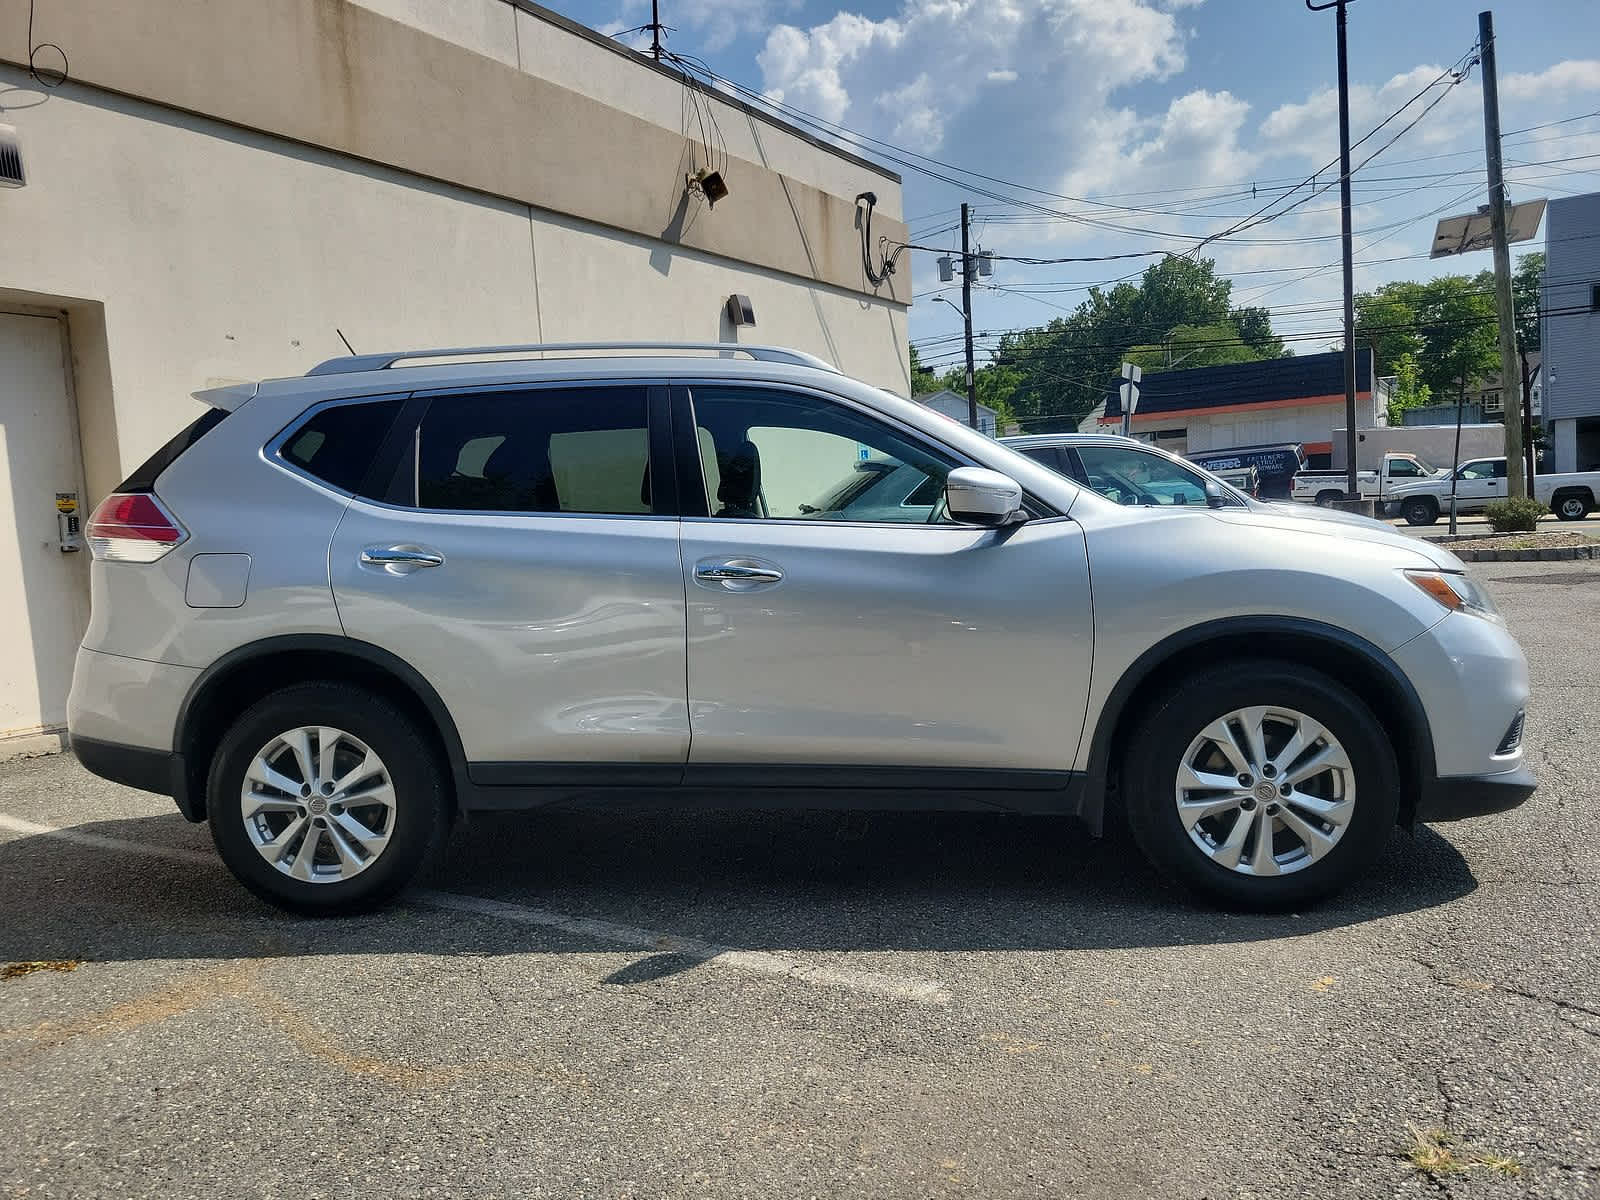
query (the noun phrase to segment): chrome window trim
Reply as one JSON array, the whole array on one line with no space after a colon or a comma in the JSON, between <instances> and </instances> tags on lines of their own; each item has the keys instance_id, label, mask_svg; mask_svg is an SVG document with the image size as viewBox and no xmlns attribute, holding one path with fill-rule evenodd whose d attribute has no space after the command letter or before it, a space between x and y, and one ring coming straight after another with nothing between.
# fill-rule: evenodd
<instances>
[{"instance_id":1,"label":"chrome window trim","mask_svg":"<svg viewBox=\"0 0 1600 1200\"><path fill-rule=\"evenodd\" d=\"M336 486L286 458L283 449L288 440L317 415L332 408L351 405L399 401L402 406L411 396L411 392L380 392L334 398L318 402L302 410L293 417L258 450L259 457L269 465L314 486L330 495L350 499L362 498L356 493ZM375 455L379 447L374 447Z\"/></svg>"}]
</instances>

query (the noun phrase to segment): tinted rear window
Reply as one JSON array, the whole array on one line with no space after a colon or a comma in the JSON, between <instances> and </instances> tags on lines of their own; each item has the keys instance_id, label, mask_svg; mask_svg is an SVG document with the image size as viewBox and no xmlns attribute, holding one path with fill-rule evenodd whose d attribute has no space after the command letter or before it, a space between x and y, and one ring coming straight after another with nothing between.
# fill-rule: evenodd
<instances>
[{"instance_id":1,"label":"tinted rear window","mask_svg":"<svg viewBox=\"0 0 1600 1200\"><path fill-rule=\"evenodd\" d=\"M648 428L646 394L642 388L620 386L470 394L435 398L420 428L417 502L424 508L475 511L641 515L653 511L648 472Z\"/></svg>"},{"instance_id":2,"label":"tinted rear window","mask_svg":"<svg viewBox=\"0 0 1600 1200\"><path fill-rule=\"evenodd\" d=\"M156 479L184 453L224 419L228 414L225 410L209 408L204 413L161 447L118 487L118 492L147 492L153 490Z\"/></svg>"},{"instance_id":3,"label":"tinted rear window","mask_svg":"<svg viewBox=\"0 0 1600 1200\"><path fill-rule=\"evenodd\" d=\"M400 411L402 403L399 399L334 405L315 414L285 439L279 453L287 461L336 488L360 495L372 495L376 489L365 487L374 458Z\"/></svg>"}]
</instances>

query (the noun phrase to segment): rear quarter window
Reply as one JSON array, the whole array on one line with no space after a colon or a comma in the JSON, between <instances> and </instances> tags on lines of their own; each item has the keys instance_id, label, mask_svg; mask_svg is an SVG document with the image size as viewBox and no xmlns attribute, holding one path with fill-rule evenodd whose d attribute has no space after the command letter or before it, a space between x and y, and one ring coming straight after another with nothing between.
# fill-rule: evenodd
<instances>
[{"instance_id":1,"label":"rear quarter window","mask_svg":"<svg viewBox=\"0 0 1600 1200\"><path fill-rule=\"evenodd\" d=\"M152 491L157 478L180 457L226 418L228 413L223 409L208 408L205 413L192 422L154 453L131 475L118 486L117 491L123 493Z\"/></svg>"},{"instance_id":2,"label":"rear quarter window","mask_svg":"<svg viewBox=\"0 0 1600 1200\"><path fill-rule=\"evenodd\" d=\"M283 439L279 451L282 459L331 486L350 493L377 498L383 484L368 486L373 461L401 409L401 399L388 399L379 401L338 404L317 411Z\"/></svg>"}]
</instances>

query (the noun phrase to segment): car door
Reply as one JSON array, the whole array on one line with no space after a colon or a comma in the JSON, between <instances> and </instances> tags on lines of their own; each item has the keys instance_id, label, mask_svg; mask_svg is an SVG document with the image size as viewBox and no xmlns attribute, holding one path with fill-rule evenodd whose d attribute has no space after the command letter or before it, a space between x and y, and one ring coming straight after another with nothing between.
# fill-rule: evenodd
<instances>
[{"instance_id":1,"label":"car door","mask_svg":"<svg viewBox=\"0 0 1600 1200\"><path fill-rule=\"evenodd\" d=\"M1458 508L1465 509L1481 508L1491 500L1504 497L1506 493L1506 468L1504 459L1483 459L1464 464L1458 471L1456 481L1456 493ZM1448 506L1448 496L1444 503Z\"/></svg>"},{"instance_id":2,"label":"car door","mask_svg":"<svg viewBox=\"0 0 1600 1200\"><path fill-rule=\"evenodd\" d=\"M658 768L632 776L676 783L688 750L684 603L665 387L630 381L438 392L414 399L401 426L405 442L384 501L355 497L330 545L330 575L341 619L348 635L390 650L419 671L437 690L456 722L475 780L492 783L571 782L573 770L611 771L617 763Z\"/></svg>"},{"instance_id":3,"label":"car door","mask_svg":"<svg viewBox=\"0 0 1600 1200\"><path fill-rule=\"evenodd\" d=\"M682 548L688 611L688 684L692 737L687 781L935 783L925 772L942 768L994 768L1037 773L1064 772L1073 761L1083 724L1092 646L1092 622L1085 543L1078 525L1045 509L1022 526L999 530L953 524L942 517L944 506L910 503L818 512L808 503L861 463L877 464L903 487L908 469L922 477L907 499L942 493L944 476L967 458L846 398L791 388L707 382L674 389L674 428L683 503ZM1037 786L1056 786L1060 777L1012 775Z\"/></svg>"}]
</instances>

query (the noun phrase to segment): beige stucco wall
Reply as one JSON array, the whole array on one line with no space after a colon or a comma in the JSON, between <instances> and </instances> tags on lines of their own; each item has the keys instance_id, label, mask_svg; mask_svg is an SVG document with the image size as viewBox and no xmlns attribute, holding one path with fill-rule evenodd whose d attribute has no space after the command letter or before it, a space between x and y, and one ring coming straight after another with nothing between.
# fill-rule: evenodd
<instances>
[{"instance_id":1,"label":"beige stucco wall","mask_svg":"<svg viewBox=\"0 0 1600 1200\"><path fill-rule=\"evenodd\" d=\"M833 191L762 165L761 158L781 150L750 136L745 158L730 150L725 172L732 194L713 211L684 189L685 173L705 164L705 153L681 128L682 88L670 85L665 112L650 120L519 68L498 52L487 55L347 0L162 0L158 21L147 4L107 4L100 0L52 0L42 11L36 34L68 49L74 80L518 202L838 287L909 303L909 273L902 273L875 290L863 275L856 192L892 185L883 172L840 159L825 171ZM0 0L0 61L24 62L28 0ZM494 51L494 13L461 8L450 28ZM620 54L590 46L599 55L592 70L629 78L657 73ZM581 41L537 20L526 41L536 58L553 38ZM904 241L905 229L886 209L873 233ZM782 149L784 161L838 158L800 141L807 153ZM661 96L639 99L659 110Z\"/></svg>"},{"instance_id":2,"label":"beige stucco wall","mask_svg":"<svg viewBox=\"0 0 1600 1200\"><path fill-rule=\"evenodd\" d=\"M618 338L732 339L720 306L732 290L751 295L759 323L743 337L811 350L872 383L906 391L904 307L775 271L556 214L69 82L36 105L7 112L23 139L29 186L0 193L0 295L69 307L81 363L80 405L88 493L96 499L194 413L189 391L218 381L294 374L344 351L333 329L342 328L359 350L450 344ZM0 93L14 98L34 90L22 71L0 66ZM90 375L109 375L109 388L96 390Z\"/></svg>"},{"instance_id":3,"label":"beige stucco wall","mask_svg":"<svg viewBox=\"0 0 1600 1200\"><path fill-rule=\"evenodd\" d=\"M534 5L518 5L509 0L352 0L363 7L596 100L681 136L699 134L681 82L669 73L651 69L638 58L621 54L617 42L581 35ZM751 113L744 106L726 102L709 89L701 93L703 104L709 108L732 156L745 162L760 163L801 182L849 201L862 190L872 190L878 199L875 233L879 217L898 220L903 216L901 183L889 173L864 169L861 161L838 153L819 153L815 141Z\"/></svg>"}]
</instances>

